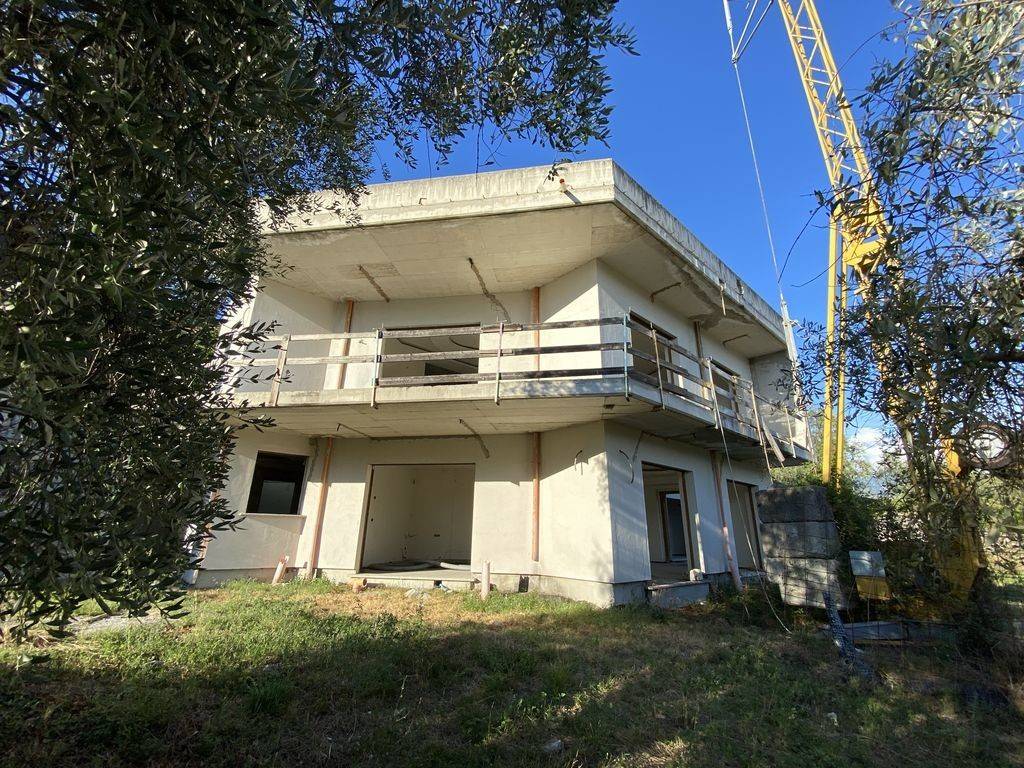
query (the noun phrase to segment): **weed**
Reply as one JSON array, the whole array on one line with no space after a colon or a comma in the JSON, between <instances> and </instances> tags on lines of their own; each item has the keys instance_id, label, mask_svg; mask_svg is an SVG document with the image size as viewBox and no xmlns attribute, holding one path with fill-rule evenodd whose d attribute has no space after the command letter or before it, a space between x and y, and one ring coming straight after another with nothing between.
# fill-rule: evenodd
<instances>
[{"instance_id":1,"label":"weed","mask_svg":"<svg viewBox=\"0 0 1024 768\"><path fill-rule=\"evenodd\" d=\"M275 675L252 678L246 682L244 697L248 713L275 716L283 714L286 710L293 694L293 686L289 681L281 677Z\"/></svg>"}]
</instances>

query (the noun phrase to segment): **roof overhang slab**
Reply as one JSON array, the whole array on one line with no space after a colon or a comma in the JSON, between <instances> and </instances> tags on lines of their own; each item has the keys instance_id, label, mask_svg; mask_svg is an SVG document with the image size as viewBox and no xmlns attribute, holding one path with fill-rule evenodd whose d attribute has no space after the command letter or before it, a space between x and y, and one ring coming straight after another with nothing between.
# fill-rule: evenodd
<instances>
[{"instance_id":1,"label":"roof overhang slab","mask_svg":"<svg viewBox=\"0 0 1024 768\"><path fill-rule=\"evenodd\" d=\"M781 317L663 206L611 160L594 160L562 165L555 175L548 166L368 186L357 207L347 209L358 216L358 223L335 212L346 207L345 199L324 193L322 211L267 232L273 251L291 268L283 281L303 290L332 299L380 300L380 290L391 299L427 298L481 293L480 277L491 292L516 292L545 284L596 258L601 260L661 300L679 306L687 316L703 320L708 333L743 354L765 354L785 348Z\"/></svg>"}]
</instances>

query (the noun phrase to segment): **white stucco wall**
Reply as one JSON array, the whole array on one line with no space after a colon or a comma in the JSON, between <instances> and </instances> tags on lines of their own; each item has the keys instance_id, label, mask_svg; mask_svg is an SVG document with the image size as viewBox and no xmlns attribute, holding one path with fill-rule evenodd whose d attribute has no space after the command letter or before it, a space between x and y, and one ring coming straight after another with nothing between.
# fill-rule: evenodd
<instances>
[{"instance_id":1,"label":"white stucco wall","mask_svg":"<svg viewBox=\"0 0 1024 768\"><path fill-rule=\"evenodd\" d=\"M465 295L440 298L357 302L354 306L351 331L356 332L372 331L383 326L390 328L423 327L471 324L489 325L504 320L504 314L484 295ZM508 312L513 322L528 322L530 318L530 292L496 294L497 299ZM354 363L347 366L344 381L344 388L363 388L371 386L374 367L372 363ZM373 338L351 340L349 355L374 355L376 342ZM482 348L494 348L497 342L496 334L485 334L480 342ZM493 361L480 360L481 373L493 369ZM407 372L392 371L390 375L420 375L421 371L410 368ZM413 353L419 350L408 348L404 352Z\"/></svg>"},{"instance_id":2,"label":"white stucco wall","mask_svg":"<svg viewBox=\"0 0 1024 768\"><path fill-rule=\"evenodd\" d=\"M220 532L208 545L202 568L209 570L264 570L276 568L281 557L289 557L288 564L294 564L297 553L298 542L306 523L305 517L296 515L250 515L239 521L237 530Z\"/></svg>"},{"instance_id":3,"label":"white stucco wall","mask_svg":"<svg viewBox=\"0 0 1024 768\"><path fill-rule=\"evenodd\" d=\"M476 570L488 559L495 573L534 574L607 583L613 581L611 528L604 448L604 426L598 422L542 433L540 561L531 560L532 520L532 437L527 434L484 437L490 456L485 457L476 439L382 440L335 440L330 470L319 559L320 569L353 570L358 569L370 466L404 464L472 464L474 475L472 490L472 564ZM302 569L309 560L325 450L322 439L307 469L307 481L297 521L306 521L293 527L288 552L277 553L281 547L274 542L232 532L210 545L209 568L271 567L282 554L289 554L294 565ZM261 440L246 440L232 474L232 494L244 503L252 476L251 465L257 449L294 453L311 452L308 441L264 433ZM419 508L414 494L434 496L443 504L442 489L421 486L416 489L378 484L388 476L380 474L371 493L396 497L387 501L392 508ZM405 520L394 532L408 527ZM409 556L426 556L416 550ZM423 482L439 479L432 475Z\"/></svg>"},{"instance_id":4,"label":"white stucco wall","mask_svg":"<svg viewBox=\"0 0 1024 768\"><path fill-rule=\"evenodd\" d=\"M277 326L271 333L275 336L290 334L322 334L339 332L343 326L344 304L323 298L279 282L267 282L256 298L249 319L253 323L277 322ZM286 366L287 380L282 382L281 391L319 390L323 387L327 367L323 365ZM287 355L291 358L325 356L329 351L329 341L292 341L289 346ZM262 382L257 385L243 385L239 391L265 391L269 389L269 382ZM258 356L269 358L275 357L278 351L270 348L275 344L268 342L266 351ZM272 373L272 367L258 369L262 376Z\"/></svg>"},{"instance_id":5,"label":"white stucco wall","mask_svg":"<svg viewBox=\"0 0 1024 768\"><path fill-rule=\"evenodd\" d=\"M549 576L589 580L608 583L613 581L611 550L612 546L607 473L607 458L604 453L604 428L602 423L594 422L541 434L541 491L539 541L539 572Z\"/></svg>"},{"instance_id":6,"label":"white stucco wall","mask_svg":"<svg viewBox=\"0 0 1024 768\"><path fill-rule=\"evenodd\" d=\"M644 291L626 277L602 262L597 262L596 277L599 283L601 312L604 316L621 315L628 311L635 312L677 337L677 343L694 354L698 353L693 321L689 314L700 312L700 307L678 306L666 299L652 301L649 293ZM702 337L703 353L745 378L750 379L750 367L747 359L704 333ZM620 340L621 336L616 328L610 328L605 331L605 340ZM676 358L675 363L689 367L685 361Z\"/></svg>"},{"instance_id":7,"label":"white stucco wall","mask_svg":"<svg viewBox=\"0 0 1024 768\"><path fill-rule=\"evenodd\" d=\"M608 582L611 578L609 516L605 489L601 423L543 433L539 564L531 560L532 520L532 439L529 434L484 437L490 457L485 457L475 439L391 440L383 441L337 440L332 462L319 565L325 569L357 569L358 551L364 506L365 484L369 464L426 463L470 463L474 465L472 548L472 566L477 571L487 559L495 573L537 574Z\"/></svg>"},{"instance_id":8,"label":"white stucco wall","mask_svg":"<svg viewBox=\"0 0 1024 768\"><path fill-rule=\"evenodd\" d=\"M689 492L692 529L699 541L700 568L708 573L725 573L728 569L710 453L703 449L645 434L641 439L640 431L610 421L605 427L605 442L609 466L608 480L611 503L614 546L614 581L644 580L650 577L648 538L643 486L640 465L644 461L693 473L686 477ZM729 464L723 465L721 491L725 504L726 521L732 533L725 481L730 478L761 487L769 485L771 480L757 463L732 461L730 474ZM636 450L635 472L631 473L630 460Z\"/></svg>"},{"instance_id":9,"label":"white stucco wall","mask_svg":"<svg viewBox=\"0 0 1024 768\"><path fill-rule=\"evenodd\" d=\"M647 435L627 426L612 422L593 422L541 434L541 495L538 562L532 561L532 438L529 434L484 436L489 458L475 439L379 440L335 440L329 476L319 566L329 572L358 570L371 465L473 465L471 565L477 572L486 559L496 574L529 574L608 584L648 581L651 553L642 469L643 461L684 471L698 568L712 574L728 571L710 453L703 449ZM226 533L209 546L206 567L210 569L273 568L280 556L288 555L293 566L304 568L310 557L325 443L321 439L315 450L305 438L270 432L242 436L226 494L238 505L245 505L257 449L311 455L299 516L248 516L242 532ZM395 496L388 503L393 510L405 510L405 519L385 536L401 536L404 531L432 539L435 532L410 528L410 517L421 506L433 520L432 502L417 501L416 494L425 494L443 507L451 490L434 486L446 479L424 467L419 488L380 485L387 473L380 474L372 494ZM763 488L770 480L757 462L722 462L722 490L729 533L734 534L725 481L730 478ZM416 549L409 557L430 557L434 554ZM376 549L367 554L371 562L378 554Z\"/></svg>"},{"instance_id":10,"label":"white stucco wall","mask_svg":"<svg viewBox=\"0 0 1024 768\"><path fill-rule=\"evenodd\" d=\"M597 262L592 261L543 286L540 292L540 317L542 322L553 322L579 320L593 320L602 317L599 296ZM541 356L541 369L546 370L597 368L602 366L602 360L610 360L609 353L589 352L550 353ZM601 342L602 332L600 325L589 327L545 330L540 333L541 346L553 346L595 344ZM615 364L622 365L622 357L620 353Z\"/></svg>"},{"instance_id":11,"label":"white stucco wall","mask_svg":"<svg viewBox=\"0 0 1024 768\"><path fill-rule=\"evenodd\" d=\"M244 514L252 481L257 453L263 451L307 456L306 477L310 478L314 449L308 438L271 430L260 433L248 428L240 433L231 462L228 485L221 493L238 516L237 530L220 532L208 545L203 567L207 569L251 569L276 567L279 557L288 556L291 565L303 565L297 562L299 540L307 529L306 520L311 510L310 505L315 505L315 495L311 494L307 483L300 498L299 515Z\"/></svg>"},{"instance_id":12,"label":"white stucco wall","mask_svg":"<svg viewBox=\"0 0 1024 768\"><path fill-rule=\"evenodd\" d=\"M490 559L495 572L515 572L529 557L532 478L530 467L531 446L529 435L503 435L484 437L490 457L485 457L478 442L473 437L420 440L336 440L329 475L330 485L326 501L319 565L322 569L354 570L358 567L366 488L370 464L430 464L453 463L474 465L472 546L473 562L476 567L485 559ZM319 461L312 490L306 492L313 496L319 494ZM307 553L312 543L312 535L305 535L299 550Z\"/></svg>"},{"instance_id":13,"label":"white stucco wall","mask_svg":"<svg viewBox=\"0 0 1024 768\"><path fill-rule=\"evenodd\" d=\"M756 392L770 402L795 408L795 394L793 390L793 364L789 359L787 352L778 352L751 359L750 364L753 384Z\"/></svg>"},{"instance_id":14,"label":"white stucco wall","mask_svg":"<svg viewBox=\"0 0 1024 768\"><path fill-rule=\"evenodd\" d=\"M372 331L383 325L392 328L474 324L493 325L505 317L485 295L465 295L441 298L362 302L355 303L351 331L356 332ZM592 261L540 287L540 322L601 318L598 281L598 261ZM571 352L540 355L539 365L542 370L596 368L605 365L622 365L622 354L617 352ZM545 330L540 333L541 346L599 343L602 337L601 328L594 327ZM531 291L495 294L509 314L510 322L531 322ZM354 363L347 366L343 383L345 388L362 388L372 385L373 363ZM510 355L502 358L501 371L508 372L535 370L538 364L534 355ZM534 332L504 332L501 343L503 349L533 347ZM366 338L351 340L349 354L353 356L375 354L376 339ZM497 349L498 333L481 334L480 349L491 350ZM393 363L390 375L419 375L422 363L410 366L408 370L398 370ZM479 370L483 373L493 372L497 363L493 358L480 359ZM614 327L610 332L621 341L621 331ZM395 344L391 344L387 352L397 351Z\"/></svg>"}]
</instances>

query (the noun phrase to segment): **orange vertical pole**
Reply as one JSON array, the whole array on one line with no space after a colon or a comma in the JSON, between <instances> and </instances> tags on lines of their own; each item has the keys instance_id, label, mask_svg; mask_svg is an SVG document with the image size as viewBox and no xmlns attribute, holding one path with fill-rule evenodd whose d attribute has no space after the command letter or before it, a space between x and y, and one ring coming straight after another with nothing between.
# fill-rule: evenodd
<instances>
[{"instance_id":1,"label":"orange vertical pole","mask_svg":"<svg viewBox=\"0 0 1024 768\"><path fill-rule=\"evenodd\" d=\"M318 568L323 522L328 490L328 481L333 449L334 437L328 437L322 467L319 493L310 558L307 568L307 578L313 578Z\"/></svg>"}]
</instances>

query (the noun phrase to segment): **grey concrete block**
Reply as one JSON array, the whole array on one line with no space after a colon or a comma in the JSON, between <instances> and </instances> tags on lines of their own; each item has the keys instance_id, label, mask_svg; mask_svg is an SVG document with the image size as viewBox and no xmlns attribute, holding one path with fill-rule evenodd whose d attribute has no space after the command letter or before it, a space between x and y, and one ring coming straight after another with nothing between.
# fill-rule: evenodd
<instances>
[{"instance_id":1,"label":"grey concrete block","mask_svg":"<svg viewBox=\"0 0 1024 768\"><path fill-rule=\"evenodd\" d=\"M799 578L809 583L820 584L827 584L840 573L840 564L837 559L827 558L793 557L765 557L764 562L765 569L770 576L784 576L792 578Z\"/></svg>"},{"instance_id":2,"label":"grey concrete block","mask_svg":"<svg viewBox=\"0 0 1024 768\"><path fill-rule=\"evenodd\" d=\"M835 523L830 521L809 521L805 522L761 523L761 540L763 553L766 557L835 558L841 554L841 547L838 529Z\"/></svg>"},{"instance_id":3,"label":"grey concrete block","mask_svg":"<svg viewBox=\"0 0 1024 768\"><path fill-rule=\"evenodd\" d=\"M774 488L757 491L758 515L762 523L827 521L834 521L834 514L827 500L826 491L823 486L807 486L795 488Z\"/></svg>"},{"instance_id":4,"label":"grey concrete block","mask_svg":"<svg viewBox=\"0 0 1024 768\"><path fill-rule=\"evenodd\" d=\"M779 586L784 602L790 605L825 608L823 592L830 591L838 608L846 608L846 601L840 580L841 561L833 559L789 557L785 558L765 557L764 566L771 580Z\"/></svg>"}]
</instances>

